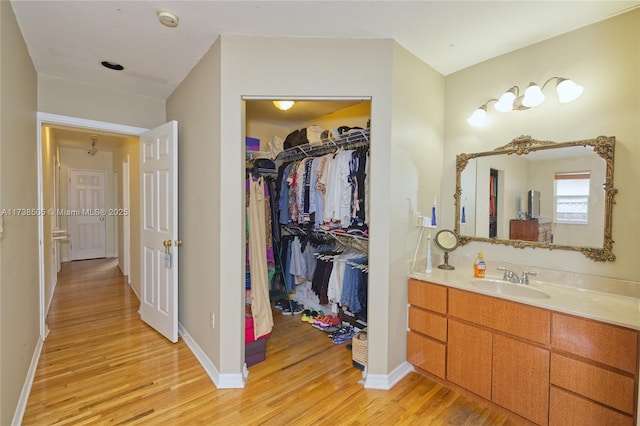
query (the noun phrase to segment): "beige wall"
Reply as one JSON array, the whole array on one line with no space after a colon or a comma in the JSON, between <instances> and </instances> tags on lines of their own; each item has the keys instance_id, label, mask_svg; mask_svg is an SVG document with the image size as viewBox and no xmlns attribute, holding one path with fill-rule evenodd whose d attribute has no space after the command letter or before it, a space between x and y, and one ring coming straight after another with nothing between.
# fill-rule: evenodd
<instances>
[{"instance_id":1,"label":"beige wall","mask_svg":"<svg viewBox=\"0 0 640 426\"><path fill-rule=\"evenodd\" d=\"M38 222L36 216L4 216L4 234L0 240L0 425L11 425L16 407L39 336ZM3 0L0 4L0 120L0 207L4 209L19 208L37 209L37 159L36 150L37 130L36 111L37 107L36 74L9 2Z\"/></svg>"},{"instance_id":2,"label":"beige wall","mask_svg":"<svg viewBox=\"0 0 640 426\"><path fill-rule=\"evenodd\" d=\"M45 75L38 75L38 111L43 112L137 127L146 128L153 128L164 123L165 115L165 101L106 89L81 83L65 80Z\"/></svg>"},{"instance_id":3,"label":"beige wall","mask_svg":"<svg viewBox=\"0 0 640 426\"><path fill-rule=\"evenodd\" d=\"M221 253L229 249L221 230L228 225L220 219L220 210L228 201L221 196L221 179L220 102L220 40L218 40L167 100L167 120L178 120L179 230L183 245L180 249L179 292L179 321L216 367L220 370L221 358L225 352L231 350L238 356L238 349L232 347L241 337L238 323L232 333L238 334L235 341L221 344L221 334L230 326L222 307L237 302L236 298L228 298L222 295L220 275ZM210 329L209 312L216 314L216 329ZM243 139L237 138L232 143L244 149ZM240 112L239 99L235 111ZM233 188L239 190L239 184ZM225 158L225 162L233 160Z\"/></svg>"},{"instance_id":4,"label":"beige wall","mask_svg":"<svg viewBox=\"0 0 640 426\"><path fill-rule=\"evenodd\" d=\"M540 140L570 141L604 135L616 137L614 186L619 190L613 210L613 231L615 262L595 262L578 253L563 251L545 251L537 249L518 249L481 243L473 243L458 249L451 256L474 256L479 249L484 250L485 259L637 281L640 276L640 263L637 256L637 245L640 238L640 193L637 188L640 181L640 127L638 119L640 115L640 9L613 18L484 62L446 77L444 168L442 183L442 198L452 200L443 204L442 227L453 228L454 220L452 196L455 190L455 155L464 152L487 151L510 142L514 138L524 134ZM482 129L469 126L465 121L473 110L490 98L496 97L514 84L524 89L530 81L542 83L551 76L570 77L585 87L583 95L572 103L560 104L552 84L545 89L546 102L531 110L498 114L491 103L488 114L492 122Z\"/></svg>"},{"instance_id":5,"label":"beige wall","mask_svg":"<svg viewBox=\"0 0 640 426\"><path fill-rule=\"evenodd\" d=\"M52 231L56 226L56 215L47 213L43 221L44 285L44 302L45 312L48 312L55 288L57 280L57 258L60 254L60 248L64 243L55 243L52 239ZM57 165L53 165L54 161L59 164L57 141L50 127L43 126L41 134L42 146L42 169L43 209L48 212L54 210L54 175Z\"/></svg>"},{"instance_id":6,"label":"beige wall","mask_svg":"<svg viewBox=\"0 0 640 426\"><path fill-rule=\"evenodd\" d=\"M427 206L439 187L442 135L443 78L390 40L340 40L326 39L222 37L167 101L168 120L177 119L180 124L181 233L185 242L181 253L180 300L181 322L221 373L239 374L242 370L242 321L244 305L244 230L243 226L244 138L242 96L371 97L372 138L371 151L371 192L370 295L370 349L369 374L386 375L405 360L406 300L406 260L413 253L418 233L409 225L412 207ZM207 315L211 309L216 315L216 329L210 329ZM329 60L350 65L333 68L321 66ZM208 188L206 193L184 189L193 187ZM257 70L253 65L256 61L265 65ZM357 61L351 60L353 52L359 52ZM397 125L392 136L391 122Z\"/></svg>"},{"instance_id":7,"label":"beige wall","mask_svg":"<svg viewBox=\"0 0 640 426\"><path fill-rule=\"evenodd\" d=\"M130 179L130 206L129 210L130 232L130 242L129 251L130 255L129 274L129 283L139 299L140 293L140 186L140 169L139 165L140 153L139 138L135 137L124 138L118 149L113 152L113 170L118 171L118 199L115 203L116 208L123 208L123 162L126 161L128 156ZM124 254L125 250L124 229L124 216L120 216L116 218L118 221L118 256L120 269L123 270L124 266Z\"/></svg>"},{"instance_id":8,"label":"beige wall","mask_svg":"<svg viewBox=\"0 0 640 426\"><path fill-rule=\"evenodd\" d=\"M383 191L376 188L370 201L390 206L388 215L379 225L388 228L388 239L370 255L370 263L387 260L389 270L388 284L372 286L370 277L369 295L376 294L369 307L369 318L383 317L380 322L369 321L371 329L377 334L373 326L385 329L384 334L388 337L369 349L369 356L376 358L383 354L388 358L382 370L374 373L386 374L406 360L407 261L413 258L419 238L420 229L415 227L414 214L418 212L429 216L435 195L438 207L442 202L439 193L442 170L444 118L443 112L444 94L444 77L394 42L392 62L392 89L391 110L371 123L377 127L378 120L389 120L392 132L390 139L374 145L375 154L387 159L372 170L373 185L379 186L382 179L389 182ZM426 233L419 248L421 256L426 258ZM373 228L370 238L377 243L378 232ZM377 134L376 127L372 131Z\"/></svg>"}]
</instances>

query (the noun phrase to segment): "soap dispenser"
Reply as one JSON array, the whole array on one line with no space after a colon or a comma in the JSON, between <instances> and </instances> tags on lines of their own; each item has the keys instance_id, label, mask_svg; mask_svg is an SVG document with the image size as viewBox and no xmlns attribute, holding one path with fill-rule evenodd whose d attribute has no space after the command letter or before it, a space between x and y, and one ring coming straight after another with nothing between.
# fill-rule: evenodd
<instances>
[{"instance_id":1,"label":"soap dispenser","mask_svg":"<svg viewBox=\"0 0 640 426\"><path fill-rule=\"evenodd\" d=\"M486 269L486 265L483 258L483 252L479 250L477 258L474 264L474 277L480 278L484 278L485 276Z\"/></svg>"}]
</instances>

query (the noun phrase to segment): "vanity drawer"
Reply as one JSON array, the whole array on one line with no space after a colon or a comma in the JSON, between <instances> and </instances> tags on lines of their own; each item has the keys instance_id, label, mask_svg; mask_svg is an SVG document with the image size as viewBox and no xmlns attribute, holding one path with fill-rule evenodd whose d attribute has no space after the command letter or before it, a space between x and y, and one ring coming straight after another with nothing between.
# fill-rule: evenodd
<instances>
[{"instance_id":1,"label":"vanity drawer","mask_svg":"<svg viewBox=\"0 0 640 426\"><path fill-rule=\"evenodd\" d=\"M550 312L546 310L492 297L455 289L449 289L449 315L520 337L528 340L546 345L550 344Z\"/></svg>"},{"instance_id":2,"label":"vanity drawer","mask_svg":"<svg viewBox=\"0 0 640 426\"><path fill-rule=\"evenodd\" d=\"M550 377L551 383L573 392L583 395L589 398L630 414L634 413L634 380L629 377L588 364L556 354L551 355L551 372Z\"/></svg>"},{"instance_id":3,"label":"vanity drawer","mask_svg":"<svg viewBox=\"0 0 640 426\"><path fill-rule=\"evenodd\" d=\"M620 413L585 399L552 386L550 392L550 400L549 425L568 426L601 426L605 425L628 426L633 426L633 418L624 415Z\"/></svg>"},{"instance_id":4,"label":"vanity drawer","mask_svg":"<svg viewBox=\"0 0 640 426\"><path fill-rule=\"evenodd\" d=\"M447 330L447 321L445 317L411 306L409 308L409 318L408 320L410 329L434 338L443 342L446 342Z\"/></svg>"},{"instance_id":5,"label":"vanity drawer","mask_svg":"<svg viewBox=\"0 0 640 426\"><path fill-rule=\"evenodd\" d=\"M617 368L635 374L637 370L638 333L632 330L591 320L582 319L562 314L552 313L552 335L551 344L554 349L558 349Z\"/></svg>"},{"instance_id":6,"label":"vanity drawer","mask_svg":"<svg viewBox=\"0 0 640 426\"><path fill-rule=\"evenodd\" d=\"M408 303L412 305L443 314L446 314L447 304L447 288L443 286L437 285L414 279L409 279L408 286Z\"/></svg>"},{"instance_id":7,"label":"vanity drawer","mask_svg":"<svg viewBox=\"0 0 640 426\"><path fill-rule=\"evenodd\" d=\"M446 345L411 331L407 335L407 358L408 362L417 367L434 375L444 379L445 375Z\"/></svg>"}]
</instances>

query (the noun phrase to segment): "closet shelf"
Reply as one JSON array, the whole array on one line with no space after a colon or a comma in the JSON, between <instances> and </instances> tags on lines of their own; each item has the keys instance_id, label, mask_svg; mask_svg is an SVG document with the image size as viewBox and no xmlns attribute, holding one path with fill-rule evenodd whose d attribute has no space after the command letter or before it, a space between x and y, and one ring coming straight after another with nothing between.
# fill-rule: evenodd
<instances>
[{"instance_id":1,"label":"closet shelf","mask_svg":"<svg viewBox=\"0 0 640 426\"><path fill-rule=\"evenodd\" d=\"M333 152L339 148L346 149L351 149L369 145L370 133L370 129L351 129L348 134L344 134L337 138L330 138L322 139L321 144L305 144L283 150L277 155L276 160L280 160L284 162L295 161L307 157L323 155Z\"/></svg>"}]
</instances>

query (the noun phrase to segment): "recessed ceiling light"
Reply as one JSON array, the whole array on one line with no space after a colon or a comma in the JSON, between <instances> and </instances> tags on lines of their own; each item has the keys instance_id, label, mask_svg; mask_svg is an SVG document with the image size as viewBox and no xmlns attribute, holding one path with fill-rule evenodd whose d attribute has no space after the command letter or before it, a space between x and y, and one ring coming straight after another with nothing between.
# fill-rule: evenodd
<instances>
[{"instance_id":1,"label":"recessed ceiling light","mask_svg":"<svg viewBox=\"0 0 640 426\"><path fill-rule=\"evenodd\" d=\"M175 13L169 10L165 9L160 9L156 11L158 18L162 24L168 27L173 28L177 27L179 18Z\"/></svg>"},{"instance_id":2,"label":"recessed ceiling light","mask_svg":"<svg viewBox=\"0 0 640 426\"><path fill-rule=\"evenodd\" d=\"M121 65L117 63L109 61L102 61L101 64L105 67L112 70L120 71L124 69L125 68Z\"/></svg>"}]
</instances>

